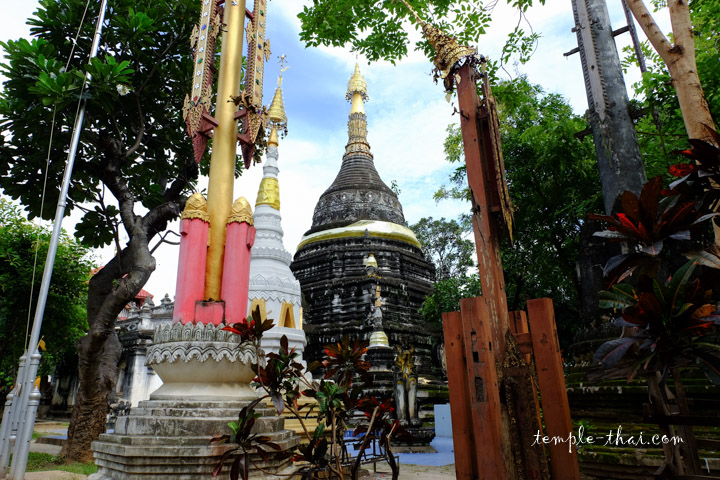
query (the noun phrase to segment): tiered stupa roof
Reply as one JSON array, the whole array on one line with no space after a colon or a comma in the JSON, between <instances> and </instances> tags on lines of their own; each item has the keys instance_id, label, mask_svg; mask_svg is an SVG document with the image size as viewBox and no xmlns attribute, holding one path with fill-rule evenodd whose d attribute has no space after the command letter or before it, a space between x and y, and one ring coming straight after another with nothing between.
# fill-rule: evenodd
<instances>
[{"instance_id":1,"label":"tiered stupa roof","mask_svg":"<svg viewBox=\"0 0 720 480\"><path fill-rule=\"evenodd\" d=\"M346 98L352 102L348 125L348 141L340 170L331 186L322 194L315 208L311 230L306 233L306 237L318 231L345 227L360 220L386 222L402 225L405 221L400 203L396 195L381 179L375 167L367 136L367 122L363 102L368 99L366 82L356 64L355 70L348 84ZM373 225L365 225L372 235Z\"/></svg>"}]
</instances>

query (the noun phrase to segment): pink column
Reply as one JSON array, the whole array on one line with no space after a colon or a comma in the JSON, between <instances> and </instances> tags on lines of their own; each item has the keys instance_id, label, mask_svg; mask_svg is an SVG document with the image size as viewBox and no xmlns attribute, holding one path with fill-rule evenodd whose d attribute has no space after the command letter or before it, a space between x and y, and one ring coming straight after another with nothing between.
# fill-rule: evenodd
<instances>
[{"instance_id":1,"label":"pink column","mask_svg":"<svg viewBox=\"0 0 720 480\"><path fill-rule=\"evenodd\" d=\"M244 219L240 220L231 218L227 226L227 231L224 260L221 296L225 303L225 323L229 325L239 322L247 316L251 249L254 243L256 229Z\"/></svg>"},{"instance_id":2,"label":"pink column","mask_svg":"<svg viewBox=\"0 0 720 480\"><path fill-rule=\"evenodd\" d=\"M185 324L195 322L195 306L197 301L203 300L209 223L201 218L182 218L180 231L181 235L174 309L173 316L173 321Z\"/></svg>"}]
</instances>

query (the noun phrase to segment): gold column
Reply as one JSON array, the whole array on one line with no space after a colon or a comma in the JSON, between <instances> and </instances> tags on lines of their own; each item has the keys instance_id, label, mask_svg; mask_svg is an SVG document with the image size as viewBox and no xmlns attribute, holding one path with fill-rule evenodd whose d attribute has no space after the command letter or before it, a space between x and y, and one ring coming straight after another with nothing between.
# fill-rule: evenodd
<instances>
[{"instance_id":1,"label":"gold column","mask_svg":"<svg viewBox=\"0 0 720 480\"><path fill-rule=\"evenodd\" d=\"M218 90L215 115L218 125L214 130L210 165L208 195L208 207L210 219L210 227L205 284L205 299L220 300L226 228L226 224L233 202L233 187L237 145L237 122L235 118L236 106L230 97L239 95L242 63L243 36L245 19L245 0L226 1L223 21L225 25L222 37L222 47L218 80Z\"/></svg>"}]
</instances>

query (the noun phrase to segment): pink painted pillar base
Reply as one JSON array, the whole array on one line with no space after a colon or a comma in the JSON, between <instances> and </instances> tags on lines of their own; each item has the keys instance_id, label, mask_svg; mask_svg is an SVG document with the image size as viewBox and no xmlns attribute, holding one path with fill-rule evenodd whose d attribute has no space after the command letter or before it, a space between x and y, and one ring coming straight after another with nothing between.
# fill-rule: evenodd
<instances>
[{"instance_id":1,"label":"pink painted pillar base","mask_svg":"<svg viewBox=\"0 0 720 480\"><path fill-rule=\"evenodd\" d=\"M249 278L251 254L251 249L254 243L256 230L252 225L244 221L230 221L227 226L227 231L223 272L221 296L225 303L225 323L229 325L239 322L246 318L249 286Z\"/></svg>"},{"instance_id":2,"label":"pink painted pillar base","mask_svg":"<svg viewBox=\"0 0 720 480\"><path fill-rule=\"evenodd\" d=\"M198 301L195 305L195 323L209 324L218 325L225 322L225 301Z\"/></svg>"},{"instance_id":3,"label":"pink painted pillar base","mask_svg":"<svg viewBox=\"0 0 720 480\"><path fill-rule=\"evenodd\" d=\"M203 300L209 223L201 218L182 218L180 230L181 236L179 254L178 269L173 317L173 322L194 323L196 315L196 302Z\"/></svg>"}]
</instances>

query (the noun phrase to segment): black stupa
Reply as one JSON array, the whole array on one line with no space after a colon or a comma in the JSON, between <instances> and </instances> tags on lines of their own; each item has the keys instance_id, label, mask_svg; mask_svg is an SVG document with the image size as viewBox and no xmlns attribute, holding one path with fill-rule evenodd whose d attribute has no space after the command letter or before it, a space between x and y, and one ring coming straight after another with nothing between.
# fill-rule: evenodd
<instances>
[{"instance_id":1,"label":"black stupa","mask_svg":"<svg viewBox=\"0 0 720 480\"><path fill-rule=\"evenodd\" d=\"M434 279L434 267L427 261L413 232L406 227L401 205L395 193L383 182L375 168L367 137L367 125L363 102L367 99L366 84L357 66L348 86L347 99L353 101L348 125L349 139L339 172L333 183L321 196L315 208L312 226L300 241L291 269L301 285L303 300L303 326L308 338L305 356L309 363L322 358L324 345L341 342L343 335L371 342L369 360L373 351L382 357L383 370L392 369L397 349L413 350L414 369L422 392L418 394L421 410L432 410L430 390L437 393L442 375L436 349L442 341L440 330L425 323L418 311L426 295L431 293ZM377 386L390 395L394 387L391 373Z\"/></svg>"}]
</instances>

